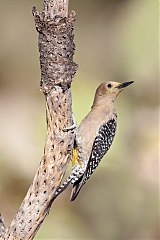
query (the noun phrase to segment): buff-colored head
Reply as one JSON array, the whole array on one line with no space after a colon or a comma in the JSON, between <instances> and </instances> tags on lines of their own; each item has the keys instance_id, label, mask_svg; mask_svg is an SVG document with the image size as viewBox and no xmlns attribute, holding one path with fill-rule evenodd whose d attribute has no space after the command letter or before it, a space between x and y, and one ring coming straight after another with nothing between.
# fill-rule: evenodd
<instances>
[{"instance_id":1,"label":"buff-colored head","mask_svg":"<svg viewBox=\"0 0 160 240\"><path fill-rule=\"evenodd\" d=\"M121 83L109 81L109 82L102 83L97 89L95 95L93 106L109 102L114 102L115 99L122 90L126 87L133 83L133 81Z\"/></svg>"}]
</instances>

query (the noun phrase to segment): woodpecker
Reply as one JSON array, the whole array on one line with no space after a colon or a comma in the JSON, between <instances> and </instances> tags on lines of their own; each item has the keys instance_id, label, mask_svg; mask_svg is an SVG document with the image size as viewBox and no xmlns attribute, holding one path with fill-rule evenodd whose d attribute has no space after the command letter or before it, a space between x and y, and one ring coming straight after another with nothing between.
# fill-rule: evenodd
<instances>
[{"instance_id":1,"label":"woodpecker","mask_svg":"<svg viewBox=\"0 0 160 240\"><path fill-rule=\"evenodd\" d=\"M117 116L116 111L114 105L114 101L120 92L126 87L133 83L133 81L121 83L111 81L103 83L97 88L94 99L93 104L90 111L87 115L82 121L78 129L75 141L75 144L73 152L72 169L70 174L66 181L57 189L53 197L53 199L57 197L69 184L73 184L70 201L74 201L82 187L90 177L99 164L101 160L106 153L109 149L113 141L116 132L117 120Z\"/></svg>"}]
</instances>

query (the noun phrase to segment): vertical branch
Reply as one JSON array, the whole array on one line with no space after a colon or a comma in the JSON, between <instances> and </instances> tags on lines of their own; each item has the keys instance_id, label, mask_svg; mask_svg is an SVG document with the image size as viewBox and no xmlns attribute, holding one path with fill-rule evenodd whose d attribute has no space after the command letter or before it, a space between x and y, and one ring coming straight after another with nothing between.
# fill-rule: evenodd
<instances>
[{"instance_id":1,"label":"vertical branch","mask_svg":"<svg viewBox=\"0 0 160 240\"><path fill-rule=\"evenodd\" d=\"M0 213L0 240L4 238L3 237L5 232L5 227L2 215Z\"/></svg>"},{"instance_id":2,"label":"vertical branch","mask_svg":"<svg viewBox=\"0 0 160 240\"><path fill-rule=\"evenodd\" d=\"M45 96L46 102L47 131L43 157L41 161L32 183L18 211L10 225L5 232L4 239L33 239L50 208L51 200L56 189L60 184L65 172L72 154L74 135L73 131L64 132L63 129L71 125L72 125L72 107L71 92L70 90L72 78L76 71L77 66L73 61L74 49L75 47L73 41L73 26L75 19L75 14L73 11L68 17L68 0L44 0L44 8L42 12L38 12L34 6L33 12L36 28L39 34L39 43L38 41L40 55L41 77L41 89Z\"/></svg>"},{"instance_id":3,"label":"vertical branch","mask_svg":"<svg viewBox=\"0 0 160 240\"><path fill-rule=\"evenodd\" d=\"M57 15L63 17L67 17L68 15L68 4L69 0L57 0L59 1L51 0L44 0L44 8L45 12L48 12L51 18L52 18Z\"/></svg>"}]
</instances>

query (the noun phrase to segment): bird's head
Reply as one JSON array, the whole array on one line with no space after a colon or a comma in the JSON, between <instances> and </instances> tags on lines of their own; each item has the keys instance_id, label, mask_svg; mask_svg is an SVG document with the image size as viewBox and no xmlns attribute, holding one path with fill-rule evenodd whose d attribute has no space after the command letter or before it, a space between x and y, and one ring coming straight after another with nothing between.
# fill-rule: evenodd
<instances>
[{"instance_id":1,"label":"bird's head","mask_svg":"<svg viewBox=\"0 0 160 240\"><path fill-rule=\"evenodd\" d=\"M100 84L96 91L93 105L97 105L102 103L105 102L114 102L115 99L122 90L128 86L133 83L133 81L125 82L122 83L110 81Z\"/></svg>"}]
</instances>

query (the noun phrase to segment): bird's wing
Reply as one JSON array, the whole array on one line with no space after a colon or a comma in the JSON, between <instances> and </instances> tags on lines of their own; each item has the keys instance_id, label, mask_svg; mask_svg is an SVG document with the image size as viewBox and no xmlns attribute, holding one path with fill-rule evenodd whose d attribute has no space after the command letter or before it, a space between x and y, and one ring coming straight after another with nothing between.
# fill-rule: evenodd
<instances>
[{"instance_id":1,"label":"bird's wing","mask_svg":"<svg viewBox=\"0 0 160 240\"><path fill-rule=\"evenodd\" d=\"M116 120L114 119L112 119L102 125L99 130L94 142L93 145L90 157L87 165L86 170L79 180L74 183L71 195L71 199L69 200L73 201L77 196L81 188L86 182L99 164L101 160L106 153L109 149L111 145L115 135L116 129Z\"/></svg>"}]
</instances>

